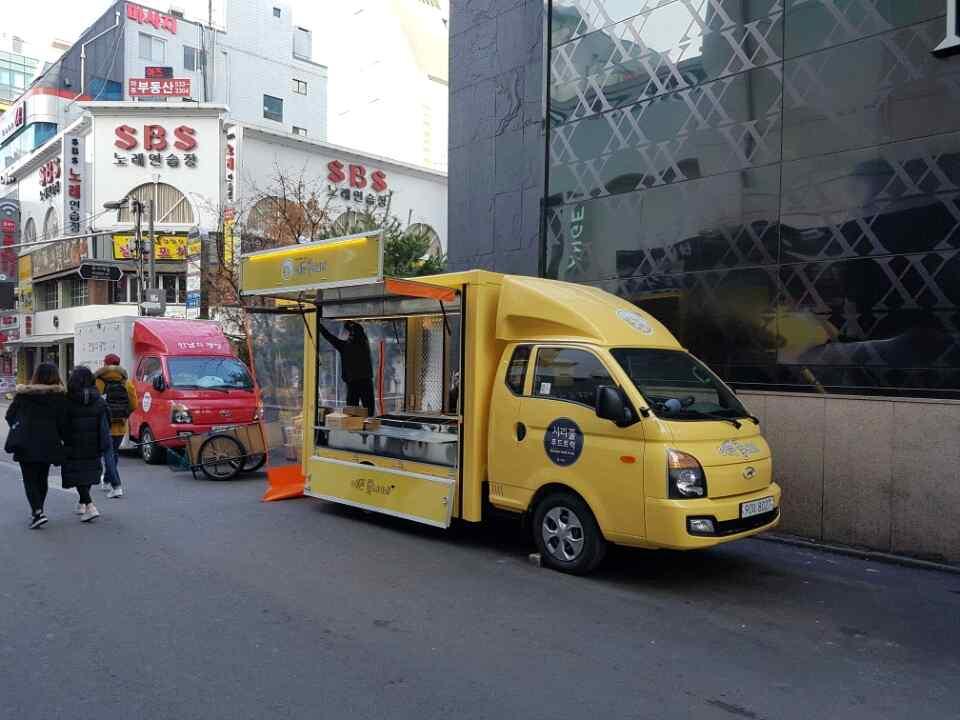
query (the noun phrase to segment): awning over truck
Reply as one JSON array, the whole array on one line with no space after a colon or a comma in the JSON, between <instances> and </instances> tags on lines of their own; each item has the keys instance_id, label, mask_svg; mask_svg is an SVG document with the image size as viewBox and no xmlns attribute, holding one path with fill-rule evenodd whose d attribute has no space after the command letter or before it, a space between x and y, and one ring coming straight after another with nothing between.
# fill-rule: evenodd
<instances>
[{"instance_id":1,"label":"awning over truck","mask_svg":"<svg viewBox=\"0 0 960 720\"><path fill-rule=\"evenodd\" d=\"M136 354L141 355L152 352L160 354L195 355L233 355L232 348L218 325L213 323L167 319L150 318L138 320L134 325L133 334L133 342Z\"/></svg>"}]
</instances>

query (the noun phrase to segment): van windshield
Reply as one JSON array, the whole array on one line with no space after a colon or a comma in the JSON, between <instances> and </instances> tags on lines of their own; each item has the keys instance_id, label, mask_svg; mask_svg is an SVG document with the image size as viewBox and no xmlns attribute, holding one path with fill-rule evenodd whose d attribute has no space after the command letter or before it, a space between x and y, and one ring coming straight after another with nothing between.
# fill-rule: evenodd
<instances>
[{"instance_id":1,"label":"van windshield","mask_svg":"<svg viewBox=\"0 0 960 720\"><path fill-rule=\"evenodd\" d=\"M246 366L237 359L228 357L175 357L167 359L172 387L203 389L240 390L252 390L253 384Z\"/></svg>"},{"instance_id":2,"label":"van windshield","mask_svg":"<svg viewBox=\"0 0 960 720\"><path fill-rule=\"evenodd\" d=\"M686 352L669 350L626 348L611 349L612 355L626 372L658 416L668 419L689 420L733 419L750 417L748 412L732 392L702 363Z\"/></svg>"}]
</instances>

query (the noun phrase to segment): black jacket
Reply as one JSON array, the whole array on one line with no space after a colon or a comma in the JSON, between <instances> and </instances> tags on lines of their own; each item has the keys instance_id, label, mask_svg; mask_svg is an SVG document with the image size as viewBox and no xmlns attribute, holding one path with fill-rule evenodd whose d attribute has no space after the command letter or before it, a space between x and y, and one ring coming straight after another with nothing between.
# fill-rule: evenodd
<instances>
[{"instance_id":1,"label":"black jacket","mask_svg":"<svg viewBox=\"0 0 960 720\"><path fill-rule=\"evenodd\" d=\"M358 341L345 341L330 333L320 322L319 329L321 333L327 340L341 354L341 379L348 384L359 381L371 380L373 377L371 356L368 342L362 340Z\"/></svg>"},{"instance_id":2,"label":"black jacket","mask_svg":"<svg viewBox=\"0 0 960 720\"><path fill-rule=\"evenodd\" d=\"M62 438L67 434L66 406L67 402L63 385L19 385L16 390L16 394L5 415L8 425L12 425L16 422L22 423L20 447L14 452L14 458L17 462L63 464L64 454Z\"/></svg>"},{"instance_id":3,"label":"black jacket","mask_svg":"<svg viewBox=\"0 0 960 720\"><path fill-rule=\"evenodd\" d=\"M106 403L94 386L84 389L80 395L68 394L67 411L67 420L68 430L64 439L65 449L65 458L62 469L62 485L66 488L82 485L92 485L99 482L102 470L101 460L106 444L110 442L109 415Z\"/></svg>"}]
</instances>

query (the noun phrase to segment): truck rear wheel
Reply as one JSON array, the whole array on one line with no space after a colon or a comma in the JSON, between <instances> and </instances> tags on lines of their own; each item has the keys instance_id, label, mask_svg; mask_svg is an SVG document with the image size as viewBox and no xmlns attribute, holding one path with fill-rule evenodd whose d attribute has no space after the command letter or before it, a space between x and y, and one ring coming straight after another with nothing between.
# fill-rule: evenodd
<instances>
[{"instance_id":1,"label":"truck rear wheel","mask_svg":"<svg viewBox=\"0 0 960 720\"><path fill-rule=\"evenodd\" d=\"M155 465L163 463L165 458L165 449L157 443L149 427L146 426L142 428L140 435L140 450L141 458L148 464Z\"/></svg>"},{"instance_id":2,"label":"truck rear wheel","mask_svg":"<svg viewBox=\"0 0 960 720\"><path fill-rule=\"evenodd\" d=\"M585 502L573 493L559 491L550 493L540 500L535 509L533 521L534 539L540 553L542 563L553 569L573 574L586 574L592 571L602 560L606 552L606 542L591 511Z\"/></svg>"}]
</instances>

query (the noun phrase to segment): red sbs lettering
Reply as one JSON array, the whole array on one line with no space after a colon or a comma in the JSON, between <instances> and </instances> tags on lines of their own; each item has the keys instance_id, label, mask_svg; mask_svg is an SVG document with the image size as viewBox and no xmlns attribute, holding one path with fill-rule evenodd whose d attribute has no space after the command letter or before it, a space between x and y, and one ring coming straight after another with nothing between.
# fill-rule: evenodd
<instances>
[{"instance_id":1,"label":"red sbs lettering","mask_svg":"<svg viewBox=\"0 0 960 720\"><path fill-rule=\"evenodd\" d=\"M123 150L132 150L137 146L136 131L133 127L126 125L120 125L115 130L115 146Z\"/></svg>"},{"instance_id":2,"label":"red sbs lettering","mask_svg":"<svg viewBox=\"0 0 960 720\"><path fill-rule=\"evenodd\" d=\"M335 184L345 181L346 177L343 171L344 166L342 162L335 160L327 163L328 173L328 181Z\"/></svg>"},{"instance_id":3,"label":"red sbs lettering","mask_svg":"<svg viewBox=\"0 0 960 720\"><path fill-rule=\"evenodd\" d=\"M161 151L166 149L168 145L166 139L166 131L162 126L156 125L144 125L144 148L148 151Z\"/></svg>"},{"instance_id":4,"label":"red sbs lettering","mask_svg":"<svg viewBox=\"0 0 960 720\"><path fill-rule=\"evenodd\" d=\"M377 170L371 173L371 185L374 192L380 193L386 191L388 187L386 177L386 175L383 171Z\"/></svg>"},{"instance_id":5,"label":"red sbs lettering","mask_svg":"<svg viewBox=\"0 0 960 720\"><path fill-rule=\"evenodd\" d=\"M182 125L174 129L174 134L177 140L174 144L175 148L184 151L191 151L197 147L197 143L195 135L195 130L189 126Z\"/></svg>"},{"instance_id":6,"label":"red sbs lettering","mask_svg":"<svg viewBox=\"0 0 960 720\"><path fill-rule=\"evenodd\" d=\"M349 178L350 178L349 183L351 187L358 189L366 188L367 182L365 175L366 171L364 166L352 164L348 166Z\"/></svg>"}]
</instances>

